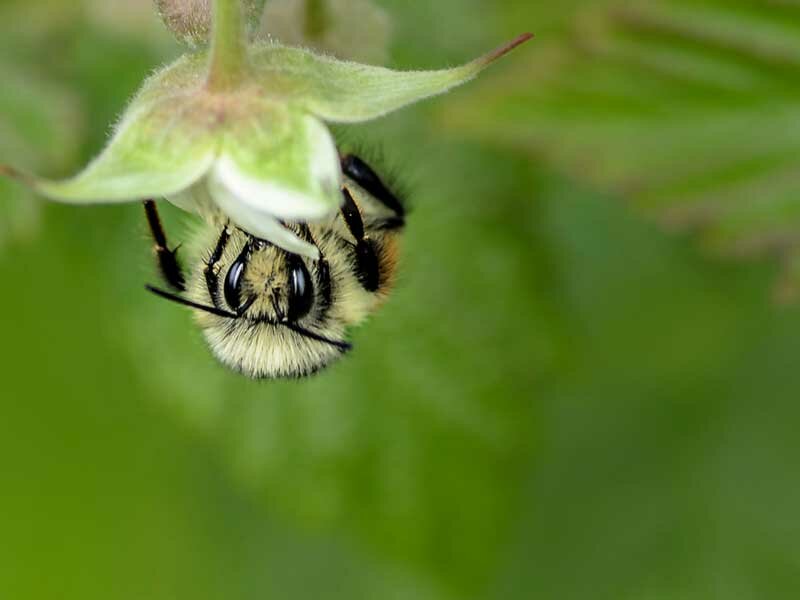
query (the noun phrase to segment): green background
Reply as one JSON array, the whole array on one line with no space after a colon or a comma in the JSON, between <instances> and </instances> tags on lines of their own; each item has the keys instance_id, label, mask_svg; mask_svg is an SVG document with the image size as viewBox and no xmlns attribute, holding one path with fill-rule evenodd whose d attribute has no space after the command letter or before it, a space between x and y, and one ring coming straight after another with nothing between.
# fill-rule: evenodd
<instances>
[{"instance_id":1,"label":"green background","mask_svg":"<svg viewBox=\"0 0 800 600\"><path fill-rule=\"evenodd\" d=\"M527 105L473 104L521 69L533 44L505 58L477 85L362 127L353 134L377 148L404 186L412 203L400 286L385 309L352 335L356 349L349 358L309 382L250 382L216 365L186 311L145 294L143 283L156 280L140 206L83 208L43 205L39 217L19 217L33 200L15 185L0 182L0 282L0 598L127 599L514 599L518 598L659 600L796 598L800 592L800 486L798 477L800 405L800 314L796 306L776 306L769 293L780 268L768 262L729 262L704 252L687 236L673 236L628 205L618 192L498 132L524 126ZM144 0L139 10L99 11L99 2L1 0L0 73L8 72L0 92L0 159L56 175L74 172L102 146L109 126L146 73L178 52ZM590 19L600 2L537 3L458 0L417 3L385 0L394 25L392 65L406 68L456 64L528 29L540 34L537 44L556 44L574 19ZM176 242L187 230L188 217L169 209L166 216ZM454 126L449 110L470 104L474 127Z\"/></svg>"}]
</instances>

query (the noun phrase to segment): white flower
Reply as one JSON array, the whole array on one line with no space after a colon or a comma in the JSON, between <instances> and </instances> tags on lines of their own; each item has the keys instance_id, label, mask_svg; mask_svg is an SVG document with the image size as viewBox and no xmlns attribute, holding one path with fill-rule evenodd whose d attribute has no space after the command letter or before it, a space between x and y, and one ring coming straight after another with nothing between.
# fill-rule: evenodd
<instances>
[{"instance_id":1,"label":"white flower","mask_svg":"<svg viewBox=\"0 0 800 600\"><path fill-rule=\"evenodd\" d=\"M530 37L526 35L484 57L457 68L438 71L401 72L347 62L271 43L241 44L241 57L233 53L216 62L216 47L188 54L147 80L122 117L107 147L81 174L64 181L52 181L23 176L5 167L0 172L15 175L51 200L76 204L115 203L164 198L207 219L226 218L243 230L294 253L317 258L317 249L291 232L283 223L320 221L334 215L342 202L340 162L335 144L324 122L354 123L373 119L423 98L442 93L475 77L483 68Z\"/></svg>"}]
</instances>

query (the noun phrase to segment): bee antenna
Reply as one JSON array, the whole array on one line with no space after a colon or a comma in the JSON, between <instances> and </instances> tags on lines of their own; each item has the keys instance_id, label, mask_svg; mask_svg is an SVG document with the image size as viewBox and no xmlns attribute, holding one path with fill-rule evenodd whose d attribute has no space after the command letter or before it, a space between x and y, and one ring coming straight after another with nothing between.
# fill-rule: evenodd
<instances>
[{"instance_id":1,"label":"bee antenna","mask_svg":"<svg viewBox=\"0 0 800 600\"><path fill-rule=\"evenodd\" d=\"M310 331L293 323L287 322L280 322L280 325L284 326L298 334L313 340L331 345L345 352L346 352L352 349L352 345L349 343L330 339Z\"/></svg>"},{"instance_id":2,"label":"bee antenna","mask_svg":"<svg viewBox=\"0 0 800 600\"><path fill-rule=\"evenodd\" d=\"M335 341L310 331L300 326L286 320L275 297L271 297L271 303L278 319L277 324L281 325L302 336L310 339L331 345L345 352L352 350L352 345L346 342Z\"/></svg>"},{"instance_id":3,"label":"bee antenna","mask_svg":"<svg viewBox=\"0 0 800 600\"><path fill-rule=\"evenodd\" d=\"M203 311L220 317L236 319L240 317L237 314L214 307L207 306L194 302L183 297L157 288L149 285L145 285L146 290L160 297L172 302L185 306Z\"/></svg>"},{"instance_id":4,"label":"bee antenna","mask_svg":"<svg viewBox=\"0 0 800 600\"><path fill-rule=\"evenodd\" d=\"M225 318L238 319L240 315L217 308L204 305L194 302L183 297L160 289L150 285L145 285L146 290L162 298L175 303ZM329 339L290 322L280 321L274 324L281 325L307 338L334 346L345 352L352 350L352 345L346 342L338 341Z\"/></svg>"}]
</instances>

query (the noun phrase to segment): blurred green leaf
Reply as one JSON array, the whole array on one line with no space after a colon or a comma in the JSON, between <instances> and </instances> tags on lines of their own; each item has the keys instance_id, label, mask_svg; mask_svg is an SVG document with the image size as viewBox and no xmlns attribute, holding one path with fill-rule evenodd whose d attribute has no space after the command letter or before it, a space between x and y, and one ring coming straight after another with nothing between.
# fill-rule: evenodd
<instances>
[{"instance_id":1,"label":"blurred green leaf","mask_svg":"<svg viewBox=\"0 0 800 600\"><path fill-rule=\"evenodd\" d=\"M728 600L791 599L800 591L798 547L800 480L791 473L800 456L796 425L800 419L800 375L794 363L800 347L800 310L776 310L762 299L770 276L762 267L701 260L689 245L659 234L654 225L642 222L620 205L563 183L554 190L545 190L556 255L564 272L565 306L576 329L573 367L542 393L540 405L541 440L517 521L515 551L496 579L496 600L540 598L566 600Z\"/></svg>"},{"instance_id":2,"label":"blurred green leaf","mask_svg":"<svg viewBox=\"0 0 800 600\"><path fill-rule=\"evenodd\" d=\"M573 28L566 34L545 39L538 49L520 54L503 75L483 83L482 92L465 96L460 105L449 104L443 118L447 125L534 152L543 152L576 176L629 197L638 209L674 230L698 230L705 247L716 253L741 257L770 255L780 260L786 268L779 295L786 300L796 295L800 257L800 180L799 176L800 123L800 3L792 1L763 2L751 0L654 0L624 3L616 2L581 6L573 18Z\"/></svg>"},{"instance_id":3,"label":"blurred green leaf","mask_svg":"<svg viewBox=\"0 0 800 600\"><path fill-rule=\"evenodd\" d=\"M470 128L514 144L523 151L446 141L429 127L430 104L364 127L389 158L413 193L400 286L386 308L353 336L357 348L346 360L313 380L293 383L253 383L224 370L210 356L188 313L146 295L141 284L156 277L148 256L151 243L138 206L84 209L48 204L39 241L0 255L2 344L0 407L0 598L213 599L566 600L781 600L799 597L799 463L800 309L773 311L761 298L771 273L762 267L703 260L687 244L663 235L606 195L530 161L531 151L559 141L560 127L535 140L535 113L524 108L525 79L545 54L507 79L518 100L504 108L492 89ZM84 13L62 28L57 21L103 0L4 0L24 8L31 18L0 20L3 63L34 66L46 95L58 80L72 87L91 119L80 157L87 160L105 141L107 127L164 50ZM435 3L377 0L395 19L397 66L453 64L521 29L535 29L539 44L549 45L587 6L607 22L600 0L565 0L560 2L445 0ZM578 165L580 134L588 125L563 117L563 136L577 149L561 165ZM568 54L560 44L552 55L591 70L577 40ZM177 209L162 214L175 244L186 240ZM32 27L45 37L41 46L13 44L15 34ZM759 2L764 11L785 10L787 1ZM57 156L60 149L44 140L39 149ZM579 122L583 103L571 102ZM456 92L467 102L473 89Z\"/></svg>"},{"instance_id":4,"label":"blurred green leaf","mask_svg":"<svg viewBox=\"0 0 800 600\"><path fill-rule=\"evenodd\" d=\"M0 161L13 161L24 168L53 173L65 168L75 157L80 139L82 121L76 98L65 89L47 80L30 65L18 65L0 57L0 78L4 91L0 96ZM3 180L0 184L0 247L16 240L29 239L37 231L40 208L35 196L20 186Z\"/></svg>"},{"instance_id":5,"label":"blurred green leaf","mask_svg":"<svg viewBox=\"0 0 800 600\"><path fill-rule=\"evenodd\" d=\"M272 0L266 5L261 32L286 44L306 47L344 59L370 64L385 64L392 29L389 14L369 0Z\"/></svg>"}]
</instances>

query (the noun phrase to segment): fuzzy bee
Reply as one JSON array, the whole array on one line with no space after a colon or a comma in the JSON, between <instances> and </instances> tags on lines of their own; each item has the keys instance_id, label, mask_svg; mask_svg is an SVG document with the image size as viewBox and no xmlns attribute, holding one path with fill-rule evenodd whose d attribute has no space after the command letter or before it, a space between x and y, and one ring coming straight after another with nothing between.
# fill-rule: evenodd
<instances>
[{"instance_id":1,"label":"fuzzy bee","mask_svg":"<svg viewBox=\"0 0 800 600\"><path fill-rule=\"evenodd\" d=\"M312 260L289 252L225 223L217 227L209 225L200 235L200 241L208 251L185 274L176 257L176 250L170 250L154 201L145 201L145 214L155 242L155 252L161 275L174 292L147 286L150 291L168 300L193 308L199 325L214 355L226 366L252 378L298 378L317 373L351 349L346 337L349 328L361 322L385 301L394 283L398 257L398 244L405 222L404 206L372 168L357 156L347 155L341 160L344 177L341 210L327 222L285 224L319 250L319 260Z\"/></svg>"}]
</instances>

